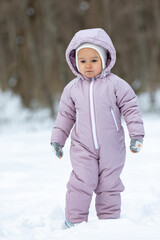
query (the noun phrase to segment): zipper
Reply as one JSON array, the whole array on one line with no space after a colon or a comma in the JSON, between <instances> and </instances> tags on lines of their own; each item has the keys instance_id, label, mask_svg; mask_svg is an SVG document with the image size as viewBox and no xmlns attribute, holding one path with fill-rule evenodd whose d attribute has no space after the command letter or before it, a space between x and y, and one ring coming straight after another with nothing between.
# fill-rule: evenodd
<instances>
[{"instance_id":1,"label":"zipper","mask_svg":"<svg viewBox=\"0 0 160 240\"><path fill-rule=\"evenodd\" d=\"M97 137L96 130L95 117L94 108L93 93L93 85L95 80L94 79L93 77L90 84L90 110L91 120L92 130L93 138L95 149L99 149Z\"/></svg>"},{"instance_id":2,"label":"zipper","mask_svg":"<svg viewBox=\"0 0 160 240\"><path fill-rule=\"evenodd\" d=\"M78 128L79 116L79 111L77 109L76 118L76 131L78 135Z\"/></svg>"},{"instance_id":3,"label":"zipper","mask_svg":"<svg viewBox=\"0 0 160 240\"><path fill-rule=\"evenodd\" d=\"M119 129L116 119L114 112L112 108L110 108L111 113L116 127L116 130L119 131Z\"/></svg>"}]
</instances>

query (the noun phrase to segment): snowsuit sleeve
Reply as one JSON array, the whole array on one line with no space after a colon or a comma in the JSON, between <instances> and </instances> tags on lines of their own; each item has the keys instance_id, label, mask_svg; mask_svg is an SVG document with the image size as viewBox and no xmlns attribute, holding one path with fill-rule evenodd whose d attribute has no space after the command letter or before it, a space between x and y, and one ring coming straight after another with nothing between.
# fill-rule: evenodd
<instances>
[{"instance_id":1,"label":"snowsuit sleeve","mask_svg":"<svg viewBox=\"0 0 160 240\"><path fill-rule=\"evenodd\" d=\"M62 94L59 106L59 111L53 128L51 138L51 143L54 142L56 142L64 146L65 142L68 137L73 126L75 122L75 118L76 114L74 103L70 95L70 84L68 84L64 89Z\"/></svg>"},{"instance_id":2,"label":"snowsuit sleeve","mask_svg":"<svg viewBox=\"0 0 160 240\"><path fill-rule=\"evenodd\" d=\"M116 95L117 99L117 103L126 122L129 133L130 138L138 139L143 140L144 134L144 130L143 123L137 101L137 97L133 90L128 83L121 79L121 81L118 81L117 86Z\"/></svg>"}]
</instances>

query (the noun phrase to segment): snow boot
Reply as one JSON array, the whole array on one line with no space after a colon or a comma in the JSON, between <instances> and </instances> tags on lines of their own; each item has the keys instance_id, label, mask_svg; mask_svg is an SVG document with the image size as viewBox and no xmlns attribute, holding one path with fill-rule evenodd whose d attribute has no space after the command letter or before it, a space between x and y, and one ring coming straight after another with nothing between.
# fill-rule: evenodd
<instances>
[{"instance_id":1,"label":"snow boot","mask_svg":"<svg viewBox=\"0 0 160 240\"><path fill-rule=\"evenodd\" d=\"M69 228L73 227L79 224L80 223L72 223L66 220L65 223L66 227Z\"/></svg>"}]
</instances>

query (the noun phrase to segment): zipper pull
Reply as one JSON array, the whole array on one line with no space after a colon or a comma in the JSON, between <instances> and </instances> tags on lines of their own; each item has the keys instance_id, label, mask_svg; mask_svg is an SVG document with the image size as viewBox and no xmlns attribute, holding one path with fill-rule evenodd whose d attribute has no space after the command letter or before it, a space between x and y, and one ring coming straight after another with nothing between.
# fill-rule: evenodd
<instances>
[{"instance_id":1,"label":"zipper pull","mask_svg":"<svg viewBox=\"0 0 160 240\"><path fill-rule=\"evenodd\" d=\"M110 109L115 125L118 132L119 130L119 129L115 115L113 110L111 106Z\"/></svg>"}]
</instances>

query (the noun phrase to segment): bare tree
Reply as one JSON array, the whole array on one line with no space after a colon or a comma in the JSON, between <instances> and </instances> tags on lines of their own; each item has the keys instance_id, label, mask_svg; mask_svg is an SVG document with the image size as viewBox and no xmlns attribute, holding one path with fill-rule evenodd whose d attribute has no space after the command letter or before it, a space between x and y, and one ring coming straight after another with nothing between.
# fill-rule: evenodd
<instances>
[{"instance_id":1,"label":"bare tree","mask_svg":"<svg viewBox=\"0 0 160 240\"><path fill-rule=\"evenodd\" d=\"M156 88L160 87L160 76L159 72L160 60L160 33L159 29L160 21L160 0L134 0L113 0L88 0L84 1L80 0L69 0L65 1L55 0L25 0L21 1L15 0L0 1L0 51L1 55L0 62L0 87L5 90L9 88L21 95L24 103L27 107L48 106L54 115L54 101L61 92L64 86L74 77L69 69L65 60L65 51L68 44L73 36L78 30L87 28L102 27L109 33L117 51L117 62L113 71L131 84L136 92L147 91L153 92Z\"/></svg>"}]
</instances>

